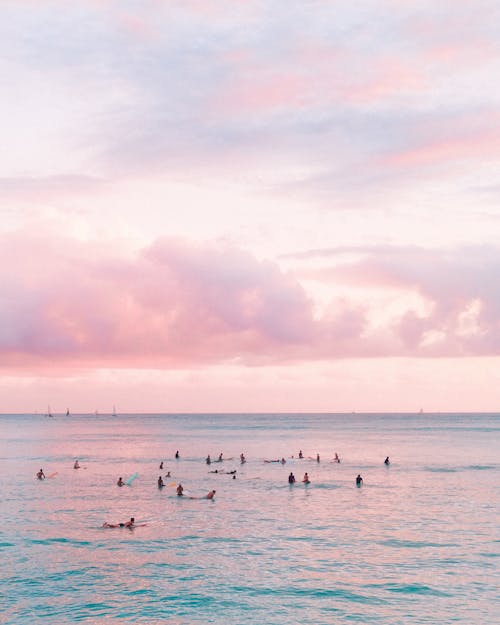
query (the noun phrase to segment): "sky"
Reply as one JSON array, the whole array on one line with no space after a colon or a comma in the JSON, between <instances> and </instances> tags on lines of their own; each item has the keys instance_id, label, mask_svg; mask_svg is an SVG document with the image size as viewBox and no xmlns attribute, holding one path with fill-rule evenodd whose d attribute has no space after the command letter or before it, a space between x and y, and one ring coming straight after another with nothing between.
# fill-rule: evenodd
<instances>
[{"instance_id":1,"label":"sky","mask_svg":"<svg viewBox=\"0 0 500 625\"><path fill-rule=\"evenodd\" d=\"M3 0L0 4L0 113L2 121L0 160L0 412L95 412L206 412L497 411L500 404L500 4L495 0L213 0Z\"/></svg>"}]
</instances>

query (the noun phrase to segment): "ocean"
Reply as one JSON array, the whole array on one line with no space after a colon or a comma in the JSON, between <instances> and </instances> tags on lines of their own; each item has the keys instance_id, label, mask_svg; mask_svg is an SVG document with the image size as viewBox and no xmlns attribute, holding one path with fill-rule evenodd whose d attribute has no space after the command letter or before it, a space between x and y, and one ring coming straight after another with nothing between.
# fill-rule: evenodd
<instances>
[{"instance_id":1,"label":"ocean","mask_svg":"<svg viewBox=\"0 0 500 625\"><path fill-rule=\"evenodd\" d=\"M204 415L77 415L48 418L41 415L0 415L0 583L0 622L11 625L122 624L328 625L353 623L394 625L431 624L497 625L500 539L498 508L500 485L499 414L210 414ZM144 526L132 528L102 528L103 523L125 522L131 517ZM125 479L138 472L131 486L117 487L118 476ZM187 498L204 496L211 488L217 491L213 500ZM224 461L207 466L205 456L216 459L222 452ZM176 497L176 484L182 483L186 497ZM50 479L35 479L40 467ZM158 475L163 475L166 487L157 488ZM364 478L361 488L354 483L358 473ZM289 473L293 472L298 482L288 485ZM264 462L285 457L286 463ZM310 485L301 481L307 471ZM239 464L243 452L248 462ZM342 462L332 462L337 452ZM82 468L72 468L77 458Z\"/></svg>"}]
</instances>

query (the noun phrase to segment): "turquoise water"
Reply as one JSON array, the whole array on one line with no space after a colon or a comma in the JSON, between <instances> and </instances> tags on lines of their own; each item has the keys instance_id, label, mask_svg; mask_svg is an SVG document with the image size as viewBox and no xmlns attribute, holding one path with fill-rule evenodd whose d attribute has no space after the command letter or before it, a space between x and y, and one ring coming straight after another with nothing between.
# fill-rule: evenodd
<instances>
[{"instance_id":1,"label":"turquoise water","mask_svg":"<svg viewBox=\"0 0 500 625\"><path fill-rule=\"evenodd\" d=\"M0 416L0 540L1 566L0 623L12 624L123 623L305 624L382 623L386 625L423 623L498 624L499 547L498 516L500 465L498 459L500 416L489 415L268 415L181 415L77 416L48 419L41 416ZM216 488L215 501L179 499L172 484L182 482L188 495L201 496ZM131 516L147 526L130 529L103 529L102 523L125 521ZM125 479L137 471L139 475L130 487L117 488L118 475ZM204 460L208 453L215 459L221 451L228 460L207 467ZM34 477L40 467L55 477L41 482ZM157 488L158 475L172 471L163 490ZM214 469L237 470L237 477L207 472ZM264 463L264 459L287 458L286 465ZM299 481L292 487L286 481L291 470ZM300 483L305 470L312 481L308 487ZM360 489L354 483L359 472L365 481ZM248 457L245 465L238 463L241 451ZM342 459L340 465L331 461L337 451ZM382 463L388 454L392 462L388 468ZM75 458L83 468L72 469ZM302 448L305 459L295 459Z\"/></svg>"}]
</instances>

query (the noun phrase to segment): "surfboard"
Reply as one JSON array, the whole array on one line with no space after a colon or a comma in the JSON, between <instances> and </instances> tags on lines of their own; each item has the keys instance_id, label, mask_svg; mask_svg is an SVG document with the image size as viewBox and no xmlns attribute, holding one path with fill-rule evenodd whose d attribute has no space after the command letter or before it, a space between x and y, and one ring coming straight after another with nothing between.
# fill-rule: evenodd
<instances>
[{"instance_id":1,"label":"surfboard","mask_svg":"<svg viewBox=\"0 0 500 625\"><path fill-rule=\"evenodd\" d=\"M53 478L58 475L58 472L54 472L47 476L48 480L49 479Z\"/></svg>"},{"instance_id":2,"label":"surfboard","mask_svg":"<svg viewBox=\"0 0 500 625\"><path fill-rule=\"evenodd\" d=\"M138 472L136 472L130 476L125 482L126 485L130 486L133 482L138 476Z\"/></svg>"}]
</instances>

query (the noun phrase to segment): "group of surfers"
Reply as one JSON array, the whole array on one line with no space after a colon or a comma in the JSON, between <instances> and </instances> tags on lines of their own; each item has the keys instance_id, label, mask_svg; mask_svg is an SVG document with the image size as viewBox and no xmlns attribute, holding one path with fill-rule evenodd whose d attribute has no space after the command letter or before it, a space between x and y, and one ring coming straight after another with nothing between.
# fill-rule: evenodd
<instances>
[{"instance_id":1,"label":"group of surfers","mask_svg":"<svg viewBox=\"0 0 500 625\"><path fill-rule=\"evenodd\" d=\"M117 523L111 523L105 522L102 527L111 528L121 528L125 527L131 529L137 526L134 517L131 517L129 521ZM189 499L202 499L213 500L217 490L211 490L204 496L200 497L188 496ZM176 493L178 497L185 497L183 485L179 483L176 488ZM35 476L40 480L47 479L44 472L41 467ZM292 471L289 473L288 482L291 485L295 484L296 479ZM363 483L363 479L359 473L354 481L359 488ZM302 482L306 485L311 483L307 472L305 472ZM286 461L284 457L279 460L266 460L263 462L277 462L285 465ZM165 484L161 475L158 478L158 488L163 488ZM126 484L120 476L116 484L120 487ZM240 455L240 463L244 464L247 460L242 452ZM336 452L333 461L337 463L341 462L340 458ZM73 467L75 469L81 468L78 460L75 460ZM384 461L385 466L390 466L390 459L388 455ZM215 462L223 462L223 455L221 451L218 458ZM236 480L236 469L228 472ZM206 464L210 465L212 461L209 454L206 459ZM302 450L299 450L298 459L304 459ZM210 473L225 473L225 470L215 470ZM178 450L175 454L176 459L181 458ZM320 462L319 452L316 456L316 462ZM163 462L162 460L158 468L163 469ZM170 471L168 471L165 477L171 477Z\"/></svg>"}]
</instances>

